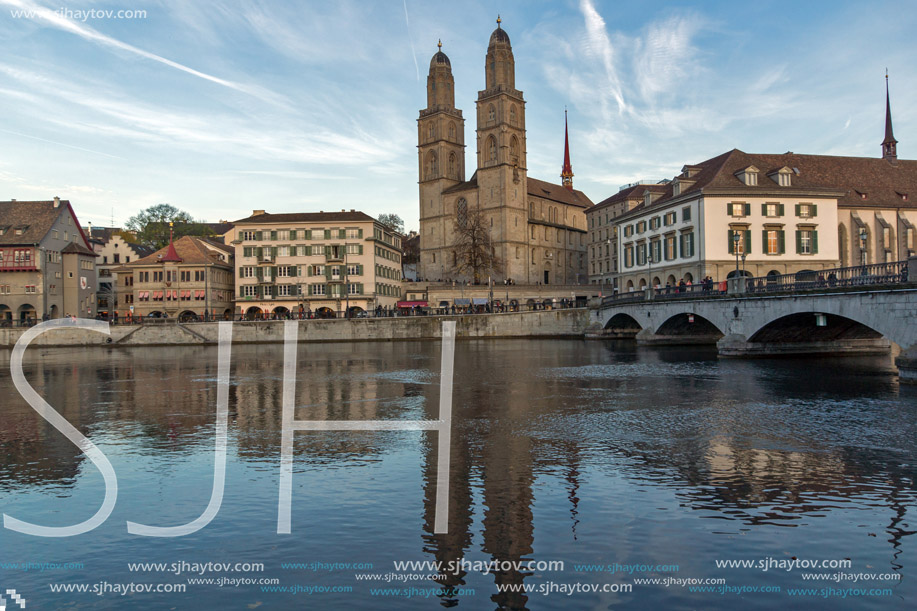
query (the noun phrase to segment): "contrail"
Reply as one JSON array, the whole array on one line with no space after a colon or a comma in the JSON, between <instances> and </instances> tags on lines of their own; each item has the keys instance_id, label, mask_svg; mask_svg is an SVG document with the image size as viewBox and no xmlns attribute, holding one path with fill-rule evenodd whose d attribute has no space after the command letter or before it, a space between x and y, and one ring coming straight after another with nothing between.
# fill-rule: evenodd
<instances>
[{"instance_id":1,"label":"contrail","mask_svg":"<svg viewBox=\"0 0 917 611\"><path fill-rule=\"evenodd\" d=\"M4 132L10 134L43 142L51 144L70 148L82 151L106 156L117 159L123 159L122 157L90 149L80 147L38 137L0 128L0 132Z\"/></svg>"},{"instance_id":2,"label":"contrail","mask_svg":"<svg viewBox=\"0 0 917 611\"><path fill-rule=\"evenodd\" d=\"M416 52L410 30L406 0L403 0L404 11L405 15L406 28L408 33L409 40L415 65L416 77L419 82L419 67L416 56Z\"/></svg>"}]
</instances>

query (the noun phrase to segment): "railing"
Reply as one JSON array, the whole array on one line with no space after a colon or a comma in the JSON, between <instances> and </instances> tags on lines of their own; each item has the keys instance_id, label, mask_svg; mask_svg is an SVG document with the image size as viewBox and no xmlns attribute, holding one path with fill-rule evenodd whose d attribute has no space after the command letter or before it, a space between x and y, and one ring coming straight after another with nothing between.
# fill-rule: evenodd
<instances>
[{"instance_id":1,"label":"railing","mask_svg":"<svg viewBox=\"0 0 917 611\"><path fill-rule=\"evenodd\" d=\"M908 282L908 265L906 261L893 262L806 272L750 278L746 282L746 292L753 293L791 292L826 289L886 285L898 284Z\"/></svg>"},{"instance_id":2,"label":"railing","mask_svg":"<svg viewBox=\"0 0 917 611\"><path fill-rule=\"evenodd\" d=\"M730 294L734 295L793 293L808 291L823 291L841 288L876 287L901 284L917 280L908 278L908 261L894 262L851 267L799 272L792 274L775 275L760 277L746 277L744 287L740 286L727 292L727 282L700 283L673 287L658 287L652 290L652 295L648 296L649 291L645 289L604 297L601 303L603 307L653 300L705 298Z\"/></svg>"}]
</instances>

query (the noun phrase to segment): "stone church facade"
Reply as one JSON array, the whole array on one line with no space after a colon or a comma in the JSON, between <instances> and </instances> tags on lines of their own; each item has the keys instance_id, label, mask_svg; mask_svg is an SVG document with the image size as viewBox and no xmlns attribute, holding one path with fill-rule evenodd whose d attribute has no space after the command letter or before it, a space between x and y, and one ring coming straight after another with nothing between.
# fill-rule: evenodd
<instances>
[{"instance_id":1,"label":"stone church facade","mask_svg":"<svg viewBox=\"0 0 917 611\"><path fill-rule=\"evenodd\" d=\"M463 113L455 105L453 79L450 60L440 49L431 60L427 84L427 107L421 110L418 122L419 193L420 215L420 277L432 281L470 280L456 271L456 220L474 209L480 210L489 229L497 265L486 273L499 284L508 279L518 284L560 285L586 283L586 209L593 204L581 191L574 190L567 145L561 185L528 177L526 158L525 103L522 91L515 88L514 59L509 38L498 20L497 28L491 35L485 61L485 89L479 92L476 104L476 168L469 180L465 178L465 129Z\"/></svg>"}]
</instances>

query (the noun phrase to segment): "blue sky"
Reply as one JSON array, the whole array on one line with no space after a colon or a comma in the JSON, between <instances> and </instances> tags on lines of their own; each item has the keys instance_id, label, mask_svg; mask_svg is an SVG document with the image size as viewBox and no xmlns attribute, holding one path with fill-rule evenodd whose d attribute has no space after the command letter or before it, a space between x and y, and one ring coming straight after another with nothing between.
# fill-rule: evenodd
<instances>
[{"instance_id":1,"label":"blue sky","mask_svg":"<svg viewBox=\"0 0 917 611\"><path fill-rule=\"evenodd\" d=\"M899 156L913 160L917 146L917 67L917 6L910 2L604 2L597 0L502 2L378 1L290 2L161 0L157 2L0 0L0 35L5 44L0 63L0 199L71 199L82 222L121 224L140 209L165 201L204 220L239 219L258 207L273 212L359 209L373 215L393 211L417 228L416 118L424 105L427 68L440 38L454 68L457 106L465 112L468 167L474 167L474 100L483 86L486 45L499 11L514 48L517 85L526 97L529 175L558 183L562 157L564 106L569 109L574 184L596 202L614 194L620 185L640 179L672 178L684 164L698 162L733 148L762 153L786 152L878 156L884 128L884 71L888 67ZM145 18L85 17L89 11L146 10Z\"/></svg>"}]
</instances>

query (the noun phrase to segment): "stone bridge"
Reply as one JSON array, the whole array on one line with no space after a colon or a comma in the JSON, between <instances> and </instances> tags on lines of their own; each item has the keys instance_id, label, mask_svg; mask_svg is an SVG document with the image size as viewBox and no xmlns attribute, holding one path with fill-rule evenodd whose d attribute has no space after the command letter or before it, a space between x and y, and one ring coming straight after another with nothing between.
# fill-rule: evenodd
<instances>
[{"instance_id":1,"label":"stone bridge","mask_svg":"<svg viewBox=\"0 0 917 611\"><path fill-rule=\"evenodd\" d=\"M902 381L917 382L917 285L912 283L892 288L847 290L774 295L729 295L603 304L591 314L592 329L602 326L604 336L634 337L642 344L672 344L715 343L721 356L732 357L796 354L855 354L888 353L892 341L901 348L902 354L896 361Z\"/></svg>"}]
</instances>

